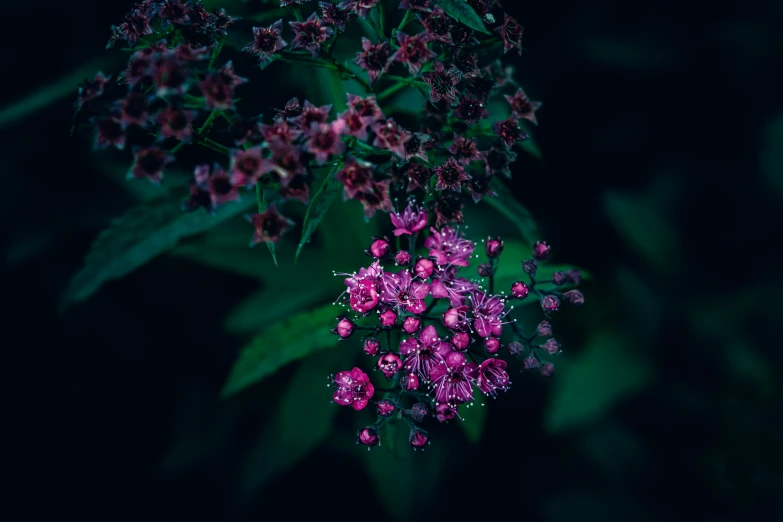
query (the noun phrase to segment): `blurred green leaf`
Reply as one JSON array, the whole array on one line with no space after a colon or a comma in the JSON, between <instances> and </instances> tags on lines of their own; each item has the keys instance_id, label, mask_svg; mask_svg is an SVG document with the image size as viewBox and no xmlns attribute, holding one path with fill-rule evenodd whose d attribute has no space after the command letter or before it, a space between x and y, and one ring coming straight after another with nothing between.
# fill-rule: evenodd
<instances>
[{"instance_id":1,"label":"blurred green leaf","mask_svg":"<svg viewBox=\"0 0 783 522\"><path fill-rule=\"evenodd\" d=\"M308 241L319 225L338 195L342 193L343 189L343 185L335 176L339 166L335 166L326 176L318 191L310 201L302 228L302 236L295 255L295 260L298 260L300 254L305 245Z\"/></svg>"},{"instance_id":2,"label":"blurred green leaf","mask_svg":"<svg viewBox=\"0 0 783 522\"><path fill-rule=\"evenodd\" d=\"M366 469L375 486L379 498L388 512L394 520L403 521L411 520L416 507L417 490L416 485L416 461L419 456L410 446L407 442L408 427L401 420L389 420L382 428L381 437L381 445L364 452L363 461ZM405 434L405 443L402 442Z\"/></svg>"},{"instance_id":3,"label":"blurred green leaf","mask_svg":"<svg viewBox=\"0 0 783 522\"><path fill-rule=\"evenodd\" d=\"M520 203L516 200L506 186L495 177L491 182L491 186L497 194L497 197L491 197L483 198L482 201L486 203L497 211L516 226L525 241L531 245L539 239L539 232L538 227L529 211Z\"/></svg>"},{"instance_id":4,"label":"blurred green leaf","mask_svg":"<svg viewBox=\"0 0 783 522\"><path fill-rule=\"evenodd\" d=\"M469 441L475 444L479 443L481 439L486 421L487 413L487 406L481 402L483 398L483 395L471 406L461 406L459 412L463 420L457 422Z\"/></svg>"},{"instance_id":5,"label":"blurred green leaf","mask_svg":"<svg viewBox=\"0 0 783 522\"><path fill-rule=\"evenodd\" d=\"M109 228L101 232L92 245L82 269L73 276L60 302L60 309L64 310L71 305L85 300L98 290L105 282L125 276L156 257L174 247L181 238L201 233L251 208L254 202L248 198L226 205L213 216L201 211L186 213L181 212L181 200L170 197L145 202L133 208L112 222Z\"/></svg>"},{"instance_id":6,"label":"blurred green leaf","mask_svg":"<svg viewBox=\"0 0 783 522\"><path fill-rule=\"evenodd\" d=\"M557 373L553 395L546 414L545 427L550 432L562 432L592 421L605 414L619 402L646 387L652 379L652 367L635 345L640 341L632 341L614 332L604 332L595 334L584 351L576 356L559 358L555 365Z\"/></svg>"},{"instance_id":7,"label":"blurred green leaf","mask_svg":"<svg viewBox=\"0 0 783 522\"><path fill-rule=\"evenodd\" d=\"M272 284L272 280L260 290L252 294L233 308L224 323L224 327L229 333L237 335L253 335L276 322L299 311L328 301L336 296L336 292L332 292L328 286L308 284L304 285L297 285L297 291L292 291L284 278L276 284ZM277 296L274 307L269 306L270 300Z\"/></svg>"},{"instance_id":8,"label":"blurred green leaf","mask_svg":"<svg viewBox=\"0 0 783 522\"><path fill-rule=\"evenodd\" d=\"M329 331L336 325L335 318L339 315L341 309L330 304L311 311L299 314L278 323L256 337L243 348L222 391L222 397L228 397L260 381L293 361L309 356L315 352L338 346L338 338Z\"/></svg>"},{"instance_id":9,"label":"blurred green leaf","mask_svg":"<svg viewBox=\"0 0 783 522\"><path fill-rule=\"evenodd\" d=\"M486 28L482 20L472 7L463 0L435 0L436 4L440 5L445 13L457 21L475 30L485 34L492 34Z\"/></svg>"}]
</instances>

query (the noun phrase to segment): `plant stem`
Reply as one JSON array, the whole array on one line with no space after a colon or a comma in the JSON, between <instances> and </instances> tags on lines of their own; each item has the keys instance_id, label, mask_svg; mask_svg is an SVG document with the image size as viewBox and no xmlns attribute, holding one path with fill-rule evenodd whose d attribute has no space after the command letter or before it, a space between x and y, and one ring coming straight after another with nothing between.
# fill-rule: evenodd
<instances>
[{"instance_id":1,"label":"plant stem","mask_svg":"<svg viewBox=\"0 0 783 522\"><path fill-rule=\"evenodd\" d=\"M412 20L414 15L412 10L407 10L402 20L398 26L396 31L402 31L403 28Z\"/></svg>"},{"instance_id":2,"label":"plant stem","mask_svg":"<svg viewBox=\"0 0 783 522\"><path fill-rule=\"evenodd\" d=\"M407 85L403 83L398 83L381 92L376 95L376 100L381 101L393 95L406 87Z\"/></svg>"},{"instance_id":3,"label":"plant stem","mask_svg":"<svg viewBox=\"0 0 783 522\"><path fill-rule=\"evenodd\" d=\"M215 62L223 47L225 42L225 38L224 38L222 39L221 39L213 52L208 65L208 68L211 69L213 68Z\"/></svg>"},{"instance_id":4,"label":"plant stem","mask_svg":"<svg viewBox=\"0 0 783 522\"><path fill-rule=\"evenodd\" d=\"M304 19L301 12L300 8L297 6L291 6L290 8L293 14L297 21L302 22Z\"/></svg>"},{"instance_id":5,"label":"plant stem","mask_svg":"<svg viewBox=\"0 0 783 522\"><path fill-rule=\"evenodd\" d=\"M381 37L385 39L385 7L382 0L377 4L378 22L379 26L379 30Z\"/></svg>"}]
</instances>

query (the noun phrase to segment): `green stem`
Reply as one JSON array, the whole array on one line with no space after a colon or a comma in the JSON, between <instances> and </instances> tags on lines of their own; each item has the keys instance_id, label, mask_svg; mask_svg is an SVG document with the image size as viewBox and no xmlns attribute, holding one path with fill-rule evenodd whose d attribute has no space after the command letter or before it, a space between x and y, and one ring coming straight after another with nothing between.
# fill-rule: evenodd
<instances>
[{"instance_id":1,"label":"green stem","mask_svg":"<svg viewBox=\"0 0 783 522\"><path fill-rule=\"evenodd\" d=\"M383 78L393 81L403 83L409 86L414 87L425 90L425 91L429 91L429 86L426 82L398 76L392 75L384 75Z\"/></svg>"},{"instance_id":2,"label":"green stem","mask_svg":"<svg viewBox=\"0 0 783 522\"><path fill-rule=\"evenodd\" d=\"M382 38L385 39L385 7L382 0L377 4L378 21L379 27L379 31Z\"/></svg>"},{"instance_id":3,"label":"green stem","mask_svg":"<svg viewBox=\"0 0 783 522\"><path fill-rule=\"evenodd\" d=\"M227 153L228 149L217 143L207 139L203 134L208 133L215 119L218 115L220 111L213 110L208 116L204 123L196 132L202 140L206 140L217 146L222 147ZM171 149L170 153L175 154L184 147L185 143L181 142ZM212 147L208 147L214 150L217 150Z\"/></svg>"},{"instance_id":4,"label":"green stem","mask_svg":"<svg viewBox=\"0 0 783 522\"><path fill-rule=\"evenodd\" d=\"M208 65L208 68L211 69L213 68L215 62L223 47L225 42L225 38L224 38L222 39L221 39L213 52Z\"/></svg>"},{"instance_id":5,"label":"green stem","mask_svg":"<svg viewBox=\"0 0 783 522\"><path fill-rule=\"evenodd\" d=\"M381 92L376 95L376 100L381 101L395 94L406 87L407 85L403 83L398 83L388 88Z\"/></svg>"},{"instance_id":6,"label":"green stem","mask_svg":"<svg viewBox=\"0 0 783 522\"><path fill-rule=\"evenodd\" d=\"M402 20L398 26L396 30L398 31L402 31L405 26L413 19L414 13L412 10L407 10Z\"/></svg>"},{"instance_id":7,"label":"green stem","mask_svg":"<svg viewBox=\"0 0 783 522\"><path fill-rule=\"evenodd\" d=\"M297 6L291 6L290 8L293 14L297 21L301 22L304 21L300 8Z\"/></svg>"}]
</instances>

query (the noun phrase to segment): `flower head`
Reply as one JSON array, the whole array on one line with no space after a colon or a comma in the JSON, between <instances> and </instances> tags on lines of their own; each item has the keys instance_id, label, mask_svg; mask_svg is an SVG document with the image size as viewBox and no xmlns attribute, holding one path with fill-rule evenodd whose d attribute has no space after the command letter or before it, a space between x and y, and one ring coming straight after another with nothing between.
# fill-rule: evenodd
<instances>
[{"instance_id":1,"label":"flower head","mask_svg":"<svg viewBox=\"0 0 783 522\"><path fill-rule=\"evenodd\" d=\"M409 441L414 450L420 449L429 444L429 440L427 432L420 429L412 429L409 436Z\"/></svg>"},{"instance_id":2,"label":"flower head","mask_svg":"<svg viewBox=\"0 0 783 522\"><path fill-rule=\"evenodd\" d=\"M447 150L453 155L457 162L464 166L469 164L471 161L475 161L481 159L481 154L478 150L476 140L475 138L469 139L454 133L453 143Z\"/></svg>"},{"instance_id":3,"label":"flower head","mask_svg":"<svg viewBox=\"0 0 783 522\"><path fill-rule=\"evenodd\" d=\"M263 212L247 216L248 221L254 226L255 230L250 245L252 246L261 242L270 242L275 243L279 241L282 234L283 234L294 225L293 221L280 214L277 210L274 204L270 204L267 209Z\"/></svg>"},{"instance_id":4,"label":"flower head","mask_svg":"<svg viewBox=\"0 0 783 522\"><path fill-rule=\"evenodd\" d=\"M470 94L466 94L460 101L453 114L456 118L464 120L468 126L475 124L478 120L490 117L489 116L489 112L486 108L482 100L473 96Z\"/></svg>"},{"instance_id":5,"label":"flower head","mask_svg":"<svg viewBox=\"0 0 783 522\"><path fill-rule=\"evenodd\" d=\"M430 286L423 282L414 280L408 270L403 270L397 273L384 273L381 279L380 292L382 301L387 304L398 308L399 309L404 308L408 313L421 314L426 308L424 301L430 290Z\"/></svg>"},{"instance_id":6,"label":"flower head","mask_svg":"<svg viewBox=\"0 0 783 522\"><path fill-rule=\"evenodd\" d=\"M382 73L387 71L391 63L391 49L388 41L382 41L374 45L371 40L364 37L362 39L362 51L357 54L354 60L355 64L367 71L370 84L374 83Z\"/></svg>"},{"instance_id":7,"label":"flower head","mask_svg":"<svg viewBox=\"0 0 783 522\"><path fill-rule=\"evenodd\" d=\"M297 21L288 22L296 35L295 39L291 43L290 49L294 50L302 48L306 49L314 59L320 55L321 45L334 35L334 31L330 28L323 25L319 17L314 13L306 20L301 22Z\"/></svg>"},{"instance_id":8,"label":"flower head","mask_svg":"<svg viewBox=\"0 0 783 522\"><path fill-rule=\"evenodd\" d=\"M361 140L366 140L368 136L368 126L372 124L374 120L372 117L362 116L358 111L349 108L338 115L338 119L343 121L342 127L344 132Z\"/></svg>"},{"instance_id":9,"label":"flower head","mask_svg":"<svg viewBox=\"0 0 783 522\"><path fill-rule=\"evenodd\" d=\"M505 305L502 299L498 296L491 296L480 290L474 290L471 294L471 301L473 316L473 325L477 333L481 337L486 338L491 336L500 337L502 333L502 324L501 320L505 313Z\"/></svg>"},{"instance_id":10,"label":"flower head","mask_svg":"<svg viewBox=\"0 0 783 522\"><path fill-rule=\"evenodd\" d=\"M191 122L196 118L198 112L191 110L186 110L172 104L160 111L155 117L155 121L160 127L160 139L171 138L175 138L185 143L190 143L192 136Z\"/></svg>"},{"instance_id":11,"label":"flower head","mask_svg":"<svg viewBox=\"0 0 783 522\"><path fill-rule=\"evenodd\" d=\"M528 139L529 137L519 126L518 120L513 117L508 119L496 122L492 126L494 131L508 149L512 148L515 142Z\"/></svg>"},{"instance_id":12,"label":"flower head","mask_svg":"<svg viewBox=\"0 0 783 522\"><path fill-rule=\"evenodd\" d=\"M381 356L378 361L378 366L385 376L389 379L401 369L402 362L398 356L390 352Z\"/></svg>"},{"instance_id":13,"label":"flower head","mask_svg":"<svg viewBox=\"0 0 783 522\"><path fill-rule=\"evenodd\" d=\"M160 184L162 180L164 167L175 160L174 156L156 147L151 147L147 148L137 148L134 152L134 162L128 173L128 178L146 178L155 184Z\"/></svg>"},{"instance_id":14,"label":"flower head","mask_svg":"<svg viewBox=\"0 0 783 522\"><path fill-rule=\"evenodd\" d=\"M285 48L288 44L281 38L282 28L282 18L266 28L260 27L253 27L253 41L244 48L243 51L258 57L260 62L265 65L271 60L273 54Z\"/></svg>"},{"instance_id":15,"label":"flower head","mask_svg":"<svg viewBox=\"0 0 783 522\"><path fill-rule=\"evenodd\" d=\"M234 73L232 62L227 62L221 69L216 72L208 73L199 85L205 100L206 107L210 109L231 109L233 106L233 89L237 86L246 82L246 79L238 76Z\"/></svg>"},{"instance_id":16,"label":"flower head","mask_svg":"<svg viewBox=\"0 0 783 522\"><path fill-rule=\"evenodd\" d=\"M454 157L449 157L444 164L435 168L434 172L437 176L437 182L435 186L435 190L450 190L460 192L462 183L470 180L470 176L465 171L464 167L457 162Z\"/></svg>"},{"instance_id":17,"label":"flower head","mask_svg":"<svg viewBox=\"0 0 783 522\"><path fill-rule=\"evenodd\" d=\"M269 161L262 157L262 151L261 147L254 147L247 149L236 149L231 152L231 161L230 174L233 185L249 187L253 186L261 175L269 171Z\"/></svg>"},{"instance_id":18,"label":"flower head","mask_svg":"<svg viewBox=\"0 0 783 522\"><path fill-rule=\"evenodd\" d=\"M336 179L344 184L344 199L347 200L354 198L360 192L369 190L372 183L373 170L373 164L352 158L347 158L342 169L336 173Z\"/></svg>"},{"instance_id":19,"label":"flower head","mask_svg":"<svg viewBox=\"0 0 783 522\"><path fill-rule=\"evenodd\" d=\"M369 15L371 9L377 4L379 0L350 0L350 2L345 2L352 4L357 13L360 17L365 18Z\"/></svg>"},{"instance_id":20,"label":"flower head","mask_svg":"<svg viewBox=\"0 0 783 522\"><path fill-rule=\"evenodd\" d=\"M522 88L519 88L513 96L509 95L505 95L505 99L507 100L511 107L513 115L518 118L526 119L535 124L537 123L535 113L541 105L541 102L531 101L524 92Z\"/></svg>"},{"instance_id":21,"label":"flower head","mask_svg":"<svg viewBox=\"0 0 783 522\"><path fill-rule=\"evenodd\" d=\"M362 117L370 118L370 123L374 123L374 122L384 118L383 113L377 102L375 95L369 95L364 98L354 94L349 93L347 96L347 103L349 108L357 112Z\"/></svg>"},{"instance_id":22,"label":"flower head","mask_svg":"<svg viewBox=\"0 0 783 522\"><path fill-rule=\"evenodd\" d=\"M406 154L405 145L407 141L411 139L411 133L401 127L392 119L376 122L373 126L373 130L376 135L373 146L390 150L402 159L406 159Z\"/></svg>"},{"instance_id":23,"label":"flower head","mask_svg":"<svg viewBox=\"0 0 783 522\"><path fill-rule=\"evenodd\" d=\"M304 104L296 117L288 119L288 123L305 132L309 132L313 123L327 123L332 106L331 104L326 105L319 107L314 106L311 102L305 100Z\"/></svg>"},{"instance_id":24,"label":"flower head","mask_svg":"<svg viewBox=\"0 0 783 522\"><path fill-rule=\"evenodd\" d=\"M465 403L473 400L472 382L476 379L478 365L467 362L465 355L460 352L452 351L445 356L443 363L433 368L431 372L431 378L435 388L435 399L437 404L447 404L453 407L461 403Z\"/></svg>"},{"instance_id":25,"label":"flower head","mask_svg":"<svg viewBox=\"0 0 783 522\"><path fill-rule=\"evenodd\" d=\"M355 410L361 410L367 406L374 393L374 388L367 374L363 372L360 368L356 367L349 371L342 371L336 374L333 380L337 388L333 395L333 399L336 404L343 406L350 406Z\"/></svg>"},{"instance_id":26,"label":"flower head","mask_svg":"<svg viewBox=\"0 0 783 522\"><path fill-rule=\"evenodd\" d=\"M504 43L504 53L506 53L512 49L516 49L520 56L522 53L522 46L521 41L524 28L513 18L507 14L504 14L504 22L501 26L497 27L494 31L499 33Z\"/></svg>"},{"instance_id":27,"label":"flower head","mask_svg":"<svg viewBox=\"0 0 783 522\"><path fill-rule=\"evenodd\" d=\"M429 325L419 333L418 338L410 337L401 342L400 347L400 354L405 357L403 365L404 369L407 373L412 373L418 375L425 383L430 381L432 370L444 362L444 358L451 350L449 343L440 340L433 325Z\"/></svg>"},{"instance_id":28,"label":"flower head","mask_svg":"<svg viewBox=\"0 0 783 522\"><path fill-rule=\"evenodd\" d=\"M460 82L461 74L459 70L453 67L446 69L442 62L435 60L433 71L422 73L422 79L430 85L430 99L434 104L442 99L450 104L454 104L458 96L458 91L454 86Z\"/></svg>"},{"instance_id":29,"label":"flower head","mask_svg":"<svg viewBox=\"0 0 783 522\"><path fill-rule=\"evenodd\" d=\"M510 382L509 376L506 370L507 363L501 359L491 358L482 362L479 366L477 372L476 383L480 391L488 395L497 396L497 390L505 391L509 388Z\"/></svg>"},{"instance_id":30,"label":"flower head","mask_svg":"<svg viewBox=\"0 0 783 522\"><path fill-rule=\"evenodd\" d=\"M454 26L450 17L448 17L440 6L437 6L426 16L421 17L421 24L425 27L426 31L432 39L447 45L453 45L451 33Z\"/></svg>"},{"instance_id":31,"label":"flower head","mask_svg":"<svg viewBox=\"0 0 783 522\"><path fill-rule=\"evenodd\" d=\"M467 267L475 246L473 242L467 239L454 228L450 227L444 227L439 230L434 228L430 229L432 233L425 241L425 247L430 248L429 255L434 258L439 265L445 267L449 265Z\"/></svg>"},{"instance_id":32,"label":"flower head","mask_svg":"<svg viewBox=\"0 0 783 522\"><path fill-rule=\"evenodd\" d=\"M378 432L374 427L370 426L362 429L357 434L357 439L356 444L362 444L368 446L368 451L373 446L380 445L380 440Z\"/></svg>"},{"instance_id":33,"label":"flower head","mask_svg":"<svg viewBox=\"0 0 783 522\"><path fill-rule=\"evenodd\" d=\"M356 13L352 11L352 2L343 2L339 4L333 4L328 2L320 1L318 3L322 13L322 21L326 24L335 26L340 32L345 32L347 23L356 18Z\"/></svg>"},{"instance_id":34,"label":"flower head","mask_svg":"<svg viewBox=\"0 0 783 522\"><path fill-rule=\"evenodd\" d=\"M405 210L401 213L398 212L390 214L392 224L395 226L394 236L407 235L412 235L417 233L426 227L428 219L428 215L425 209L416 205L414 200L410 200Z\"/></svg>"},{"instance_id":35,"label":"flower head","mask_svg":"<svg viewBox=\"0 0 783 522\"><path fill-rule=\"evenodd\" d=\"M307 151L314 155L318 164L322 165L327 162L330 156L334 154L340 154L344 149L344 144L340 137L342 131L345 127L345 121L338 119L329 124L323 123L312 123L309 132L309 138L306 144Z\"/></svg>"},{"instance_id":36,"label":"flower head","mask_svg":"<svg viewBox=\"0 0 783 522\"><path fill-rule=\"evenodd\" d=\"M399 49L392 55L391 60L400 62L404 64L408 67L410 73L415 76L419 73L423 64L438 55L427 47L427 43L432 39L428 32L423 32L415 36L410 36L401 31L397 31L397 36L399 45Z\"/></svg>"}]
</instances>

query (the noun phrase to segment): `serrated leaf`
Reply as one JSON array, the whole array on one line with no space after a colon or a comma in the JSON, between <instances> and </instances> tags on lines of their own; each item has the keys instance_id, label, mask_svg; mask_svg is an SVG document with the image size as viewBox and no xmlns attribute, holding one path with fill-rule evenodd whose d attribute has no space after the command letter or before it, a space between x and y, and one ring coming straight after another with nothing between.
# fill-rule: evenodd
<instances>
[{"instance_id":1,"label":"serrated leaf","mask_svg":"<svg viewBox=\"0 0 783 522\"><path fill-rule=\"evenodd\" d=\"M539 231L537 225L529 211L520 203L516 200L506 186L496 178L493 178L491 182L491 188L497 193L497 197L493 197L481 198L488 204L510 221L519 231L525 241L531 245L539 239Z\"/></svg>"},{"instance_id":2,"label":"serrated leaf","mask_svg":"<svg viewBox=\"0 0 783 522\"><path fill-rule=\"evenodd\" d=\"M262 380L287 364L310 355L315 352L337 347L339 343L337 337L329 331L336 325L336 318L340 312L338 308L330 304L314 310L296 315L276 324L250 341L242 350L234 365L222 392L222 397L228 397Z\"/></svg>"},{"instance_id":3,"label":"serrated leaf","mask_svg":"<svg viewBox=\"0 0 783 522\"><path fill-rule=\"evenodd\" d=\"M308 207L302 229L302 236L295 255L295 261L297 260L303 248L319 225L334 201L343 189L343 184L334 177L338 167L334 167L326 176L318 191L312 199Z\"/></svg>"},{"instance_id":4,"label":"serrated leaf","mask_svg":"<svg viewBox=\"0 0 783 522\"><path fill-rule=\"evenodd\" d=\"M472 7L463 0L435 0L435 3L439 5L447 15L470 28L485 34L492 34L486 28L482 20Z\"/></svg>"},{"instance_id":5,"label":"serrated leaf","mask_svg":"<svg viewBox=\"0 0 783 522\"><path fill-rule=\"evenodd\" d=\"M101 232L92 245L81 270L73 276L60 304L61 311L73 304L84 301L97 291L105 282L125 276L158 256L173 248L181 238L201 233L251 208L254 202L249 198L227 204L213 215L200 211L188 213L181 212L181 200L168 197L149 201L135 207L113 221L109 228Z\"/></svg>"},{"instance_id":6,"label":"serrated leaf","mask_svg":"<svg viewBox=\"0 0 783 522\"><path fill-rule=\"evenodd\" d=\"M481 397L470 406L464 405L459 408L459 413L463 420L456 419L454 422L459 422L459 425L469 441L475 444L479 443L484 430L487 414L487 406L482 404Z\"/></svg>"}]
</instances>

